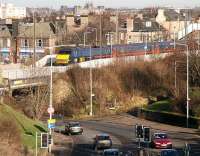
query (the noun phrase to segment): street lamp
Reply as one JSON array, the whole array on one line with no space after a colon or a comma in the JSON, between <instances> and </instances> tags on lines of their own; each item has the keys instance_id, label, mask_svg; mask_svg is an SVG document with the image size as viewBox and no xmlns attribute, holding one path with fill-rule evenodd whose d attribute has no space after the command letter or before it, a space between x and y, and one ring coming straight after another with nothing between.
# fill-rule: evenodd
<instances>
[{"instance_id":1,"label":"street lamp","mask_svg":"<svg viewBox=\"0 0 200 156\"><path fill-rule=\"evenodd\" d=\"M93 87L92 73L92 68L90 64L90 117L91 116L93 116L93 96L94 96L93 92L93 88L92 85ZM84 48L86 45L86 35L92 33L88 31L86 32L84 32ZM90 62L91 64L92 58L92 48L90 43Z\"/></svg>"},{"instance_id":2,"label":"street lamp","mask_svg":"<svg viewBox=\"0 0 200 156\"><path fill-rule=\"evenodd\" d=\"M189 99L190 101L189 94L189 46L187 44L181 43L174 43L178 45L186 46L187 50L186 54L187 56L187 118L186 125L188 129L189 126Z\"/></svg>"},{"instance_id":3,"label":"street lamp","mask_svg":"<svg viewBox=\"0 0 200 156\"><path fill-rule=\"evenodd\" d=\"M93 93L93 81L92 68L90 64L90 116L93 116L93 98L95 95ZM90 44L90 62L91 64L92 56L92 49Z\"/></svg>"},{"instance_id":4,"label":"street lamp","mask_svg":"<svg viewBox=\"0 0 200 156\"><path fill-rule=\"evenodd\" d=\"M95 31L96 37L96 47L98 43L97 28L93 27L87 27L88 30L92 30L88 32L90 32L93 31L91 32Z\"/></svg>"},{"instance_id":5,"label":"street lamp","mask_svg":"<svg viewBox=\"0 0 200 156\"><path fill-rule=\"evenodd\" d=\"M51 57L50 62L51 60L50 65L51 65L50 68L50 95L48 112L49 114L49 118L51 121L54 110L53 105L53 56L52 58L54 48L65 46L68 46L66 45L60 45L58 46L45 47L45 48L50 50L50 59ZM52 134L52 130L53 129L49 128L49 136L50 134L52 141L53 139ZM49 147L49 152L51 153L52 148L52 144L50 144ZM50 38L51 40L51 35Z\"/></svg>"}]
</instances>

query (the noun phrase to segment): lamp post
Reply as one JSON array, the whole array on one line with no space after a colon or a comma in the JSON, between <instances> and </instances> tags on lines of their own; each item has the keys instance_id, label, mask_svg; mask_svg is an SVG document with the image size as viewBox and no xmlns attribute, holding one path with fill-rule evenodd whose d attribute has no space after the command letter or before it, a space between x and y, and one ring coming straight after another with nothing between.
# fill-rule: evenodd
<instances>
[{"instance_id":1,"label":"lamp post","mask_svg":"<svg viewBox=\"0 0 200 156\"><path fill-rule=\"evenodd\" d=\"M66 45L60 45L58 46L45 47L45 49L49 49L50 51L50 55L51 57L50 62L51 60L50 65L50 95L48 112L49 114L49 118L51 121L54 110L53 105L53 56L52 58L54 48L62 47L63 46L68 46ZM49 128L49 135L51 136L51 140L53 140L52 134L52 130L53 129ZM49 143L49 153L51 153L52 149L52 141L50 145ZM51 40L51 35L50 38Z\"/></svg>"},{"instance_id":2,"label":"lamp post","mask_svg":"<svg viewBox=\"0 0 200 156\"><path fill-rule=\"evenodd\" d=\"M90 117L91 116L93 116L93 95L94 97L93 90L93 80L92 77L93 79L92 72L92 68L90 64ZM86 35L92 33L89 31L85 32L84 33L84 47L86 47ZM90 62L91 64L92 58L92 48L90 44Z\"/></svg>"},{"instance_id":3,"label":"lamp post","mask_svg":"<svg viewBox=\"0 0 200 156\"><path fill-rule=\"evenodd\" d=\"M93 116L93 95L94 97L93 90L93 82L92 69L91 64L90 66L90 116ZM90 46L90 63L91 63L92 57L92 53L91 44Z\"/></svg>"},{"instance_id":4,"label":"lamp post","mask_svg":"<svg viewBox=\"0 0 200 156\"><path fill-rule=\"evenodd\" d=\"M187 118L186 125L188 129L189 125L189 99L190 101L189 94L189 48L187 44L180 43L176 43L177 45L181 45L186 46L187 52L186 50L187 62L187 83L186 81L187 87L187 98L186 103L187 101L187 107L186 105L187 109Z\"/></svg>"}]
</instances>

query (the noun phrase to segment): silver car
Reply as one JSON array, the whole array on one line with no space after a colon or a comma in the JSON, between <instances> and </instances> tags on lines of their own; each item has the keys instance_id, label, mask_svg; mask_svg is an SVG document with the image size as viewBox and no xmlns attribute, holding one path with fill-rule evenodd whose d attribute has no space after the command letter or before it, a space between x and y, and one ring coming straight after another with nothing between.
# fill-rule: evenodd
<instances>
[{"instance_id":1,"label":"silver car","mask_svg":"<svg viewBox=\"0 0 200 156\"><path fill-rule=\"evenodd\" d=\"M94 142L93 147L95 150L102 149L111 148L112 146L112 141L109 135L107 134L100 134L96 135L96 137L94 138Z\"/></svg>"},{"instance_id":2,"label":"silver car","mask_svg":"<svg viewBox=\"0 0 200 156\"><path fill-rule=\"evenodd\" d=\"M79 122L70 122L66 125L65 126L65 133L69 135L74 134L82 134L83 133L83 129L80 124Z\"/></svg>"}]
</instances>

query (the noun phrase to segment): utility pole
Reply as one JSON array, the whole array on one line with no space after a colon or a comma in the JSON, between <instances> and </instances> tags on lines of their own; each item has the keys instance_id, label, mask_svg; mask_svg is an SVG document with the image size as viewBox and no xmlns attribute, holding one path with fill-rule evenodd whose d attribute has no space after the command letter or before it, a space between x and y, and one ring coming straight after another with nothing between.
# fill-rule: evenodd
<instances>
[{"instance_id":1,"label":"utility pole","mask_svg":"<svg viewBox=\"0 0 200 156\"><path fill-rule=\"evenodd\" d=\"M174 81L175 85L174 83L175 87L175 91L176 91L177 85L177 80L176 82L177 76L177 63L175 59L175 83Z\"/></svg>"},{"instance_id":2,"label":"utility pole","mask_svg":"<svg viewBox=\"0 0 200 156\"><path fill-rule=\"evenodd\" d=\"M189 128L189 100L190 102L189 95L189 49L188 45L186 45L187 49L187 128Z\"/></svg>"},{"instance_id":3,"label":"utility pole","mask_svg":"<svg viewBox=\"0 0 200 156\"><path fill-rule=\"evenodd\" d=\"M175 59L175 78L174 82L175 90L176 92L177 84L176 80L177 74L177 66L176 68L177 63ZM174 29L174 53L176 48L176 44L175 31L175 26Z\"/></svg>"},{"instance_id":4,"label":"utility pole","mask_svg":"<svg viewBox=\"0 0 200 156\"><path fill-rule=\"evenodd\" d=\"M102 58L102 12L100 12L100 46L101 56Z\"/></svg>"},{"instance_id":5,"label":"utility pole","mask_svg":"<svg viewBox=\"0 0 200 156\"><path fill-rule=\"evenodd\" d=\"M198 31L198 54L199 56L199 52L200 48L199 49L200 43L200 31Z\"/></svg>"},{"instance_id":6,"label":"utility pole","mask_svg":"<svg viewBox=\"0 0 200 156\"><path fill-rule=\"evenodd\" d=\"M117 8L116 17L116 44L119 44L119 10Z\"/></svg>"},{"instance_id":7,"label":"utility pole","mask_svg":"<svg viewBox=\"0 0 200 156\"><path fill-rule=\"evenodd\" d=\"M174 28L174 51L176 47L176 38L175 29L175 25Z\"/></svg>"},{"instance_id":8,"label":"utility pole","mask_svg":"<svg viewBox=\"0 0 200 156\"><path fill-rule=\"evenodd\" d=\"M50 76L50 97L49 101L50 99L49 104L49 108L52 109L53 109L53 98L52 100L53 96L53 72L52 67L53 65L52 52L53 49L50 49L51 61ZM53 143L49 144L49 152L50 154L52 149L51 148L52 145L51 144ZM54 112L50 112L49 114L49 118L51 121L52 117L52 113ZM49 135L52 136L52 130L53 129L49 128ZM51 40L51 35L50 38Z\"/></svg>"},{"instance_id":9,"label":"utility pole","mask_svg":"<svg viewBox=\"0 0 200 156\"><path fill-rule=\"evenodd\" d=\"M33 16L33 26L34 24L33 28L34 26L33 31L34 31L33 34L34 32L33 37L33 44L34 42L33 47L33 67L37 66L36 65L36 26L35 15L35 11L34 9Z\"/></svg>"},{"instance_id":10,"label":"utility pole","mask_svg":"<svg viewBox=\"0 0 200 156\"><path fill-rule=\"evenodd\" d=\"M92 68L90 64L90 116L93 116L93 89L92 84L93 86L92 75ZM91 44L90 46L90 62L91 64L92 57L92 53Z\"/></svg>"}]
</instances>

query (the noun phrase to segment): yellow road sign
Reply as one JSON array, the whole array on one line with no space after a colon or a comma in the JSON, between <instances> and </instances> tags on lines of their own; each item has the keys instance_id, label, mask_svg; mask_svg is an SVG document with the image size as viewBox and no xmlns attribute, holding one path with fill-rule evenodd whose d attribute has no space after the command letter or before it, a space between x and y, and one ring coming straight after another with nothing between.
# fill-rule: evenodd
<instances>
[{"instance_id":1,"label":"yellow road sign","mask_svg":"<svg viewBox=\"0 0 200 156\"><path fill-rule=\"evenodd\" d=\"M56 120L54 119L49 119L48 122L48 124L55 124Z\"/></svg>"}]
</instances>

